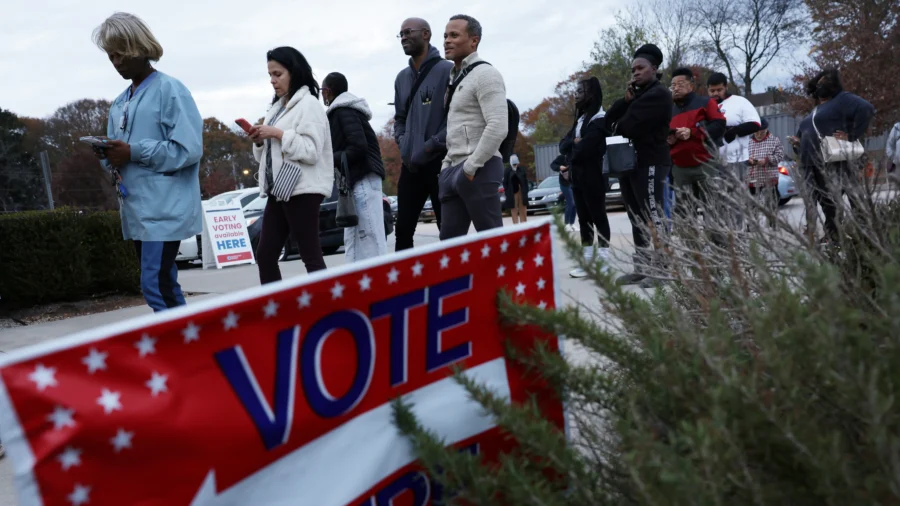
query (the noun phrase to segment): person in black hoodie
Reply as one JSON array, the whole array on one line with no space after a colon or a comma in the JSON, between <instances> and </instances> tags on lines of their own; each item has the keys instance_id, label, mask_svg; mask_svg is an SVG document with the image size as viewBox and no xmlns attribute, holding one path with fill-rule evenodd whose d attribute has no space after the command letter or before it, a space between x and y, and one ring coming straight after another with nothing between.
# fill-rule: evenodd
<instances>
[{"instance_id":1,"label":"person in black hoodie","mask_svg":"<svg viewBox=\"0 0 900 506\"><path fill-rule=\"evenodd\" d=\"M672 113L672 97L670 92L659 80L658 69L663 59L661 50L653 44L647 44L635 51L632 69L632 79L626 88L625 97L615 102L606 115L606 122L613 135L620 135L631 140L635 150L637 159L635 169L618 175L632 227L635 248L634 271L619 278L617 282L623 285L633 284L652 285L652 280L648 278L651 242L646 228L652 224L657 231L664 232L664 189L672 163L667 140Z\"/></svg>"},{"instance_id":2,"label":"person in black hoodie","mask_svg":"<svg viewBox=\"0 0 900 506\"><path fill-rule=\"evenodd\" d=\"M602 90L598 78L592 77L579 82L576 92L576 118L573 127L560 143L559 150L569 161L572 188L578 216L584 257L589 262L594 261L594 226L599 231L599 243L598 256L608 263L609 256L610 226L606 210L605 196L608 183L608 176L603 174L603 160L606 150L606 123L602 106ZM587 277L587 273L582 268L577 268L570 272L570 276L577 278Z\"/></svg>"},{"instance_id":3,"label":"person in black hoodie","mask_svg":"<svg viewBox=\"0 0 900 506\"><path fill-rule=\"evenodd\" d=\"M396 226L396 251L414 247L414 236L420 214L429 196L439 230L442 223L442 213L439 191L438 175L446 152L446 116L444 106L444 99L449 83L453 62L444 59L436 48L430 44L432 33L430 26L424 19L411 18L404 21L398 34L404 53L410 57L408 65L399 72L395 80L393 136L400 149L402 164L397 193L398 211Z\"/></svg>"},{"instance_id":4,"label":"person in black hoodie","mask_svg":"<svg viewBox=\"0 0 900 506\"><path fill-rule=\"evenodd\" d=\"M382 203L382 184L385 174L377 137L369 122L373 116L365 99L358 98L349 92L346 77L339 73L332 73L325 77L322 87L322 94L326 105L331 135L335 168L341 170L351 188L359 222L356 226L345 228L344 242L346 258L350 262L376 257L387 253L387 243L384 231L384 213Z\"/></svg>"},{"instance_id":5,"label":"person in black hoodie","mask_svg":"<svg viewBox=\"0 0 900 506\"><path fill-rule=\"evenodd\" d=\"M517 155L513 154L510 158L510 165L506 167L504 174L503 182L504 192L506 196L506 200L503 204L503 209L509 209L514 224L527 222L528 184L526 168L520 164Z\"/></svg>"}]
</instances>

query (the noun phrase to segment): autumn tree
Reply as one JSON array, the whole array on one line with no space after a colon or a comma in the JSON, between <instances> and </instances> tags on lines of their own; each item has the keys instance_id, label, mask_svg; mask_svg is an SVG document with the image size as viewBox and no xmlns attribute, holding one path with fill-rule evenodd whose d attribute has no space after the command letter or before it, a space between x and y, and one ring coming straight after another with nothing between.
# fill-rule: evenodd
<instances>
[{"instance_id":1,"label":"autumn tree","mask_svg":"<svg viewBox=\"0 0 900 506\"><path fill-rule=\"evenodd\" d=\"M873 104L878 112L872 124L875 132L884 131L900 119L900 90L884 70L900 60L900 0L862 0L853 2L842 0L807 0L806 4L815 25L811 35L814 42L813 60L814 64L795 77L800 92L805 81L820 69L831 67L840 68L842 81L845 89L864 98ZM797 112L807 113L812 107L811 101L794 102Z\"/></svg>"},{"instance_id":2,"label":"autumn tree","mask_svg":"<svg viewBox=\"0 0 900 506\"><path fill-rule=\"evenodd\" d=\"M46 198L37 158L34 152L27 149L29 133L25 126L14 113L0 108L0 212L11 212L43 208L47 205Z\"/></svg>"},{"instance_id":3,"label":"autumn tree","mask_svg":"<svg viewBox=\"0 0 900 506\"><path fill-rule=\"evenodd\" d=\"M33 122L33 128L40 131L41 144L48 154L51 165L52 189L56 205L96 209L115 209L117 205L114 189L108 172L94 155L90 147L80 142L79 137L94 135L106 135L108 114L111 103L105 100L83 99L62 106L43 122L37 120Z\"/></svg>"},{"instance_id":4,"label":"autumn tree","mask_svg":"<svg viewBox=\"0 0 900 506\"><path fill-rule=\"evenodd\" d=\"M392 135L393 121L391 118L377 135L381 156L385 171L385 178L383 182L383 190L385 194L392 195L397 195L397 187L401 172L402 160L399 148Z\"/></svg>"},{"instance_id":5,"label":"autumn tree","mask_svg":"<svg viewBox=\"0 0 900 506\"><path fill-rule=\"evenodd\" d=\"M740 84L745 95L753 94L753 81L774 62L784 57L805 41L809 31L807 12L802 0L747 0L739 2L725 2L721 0L701 0L699 11L701 15L696 18L702 29L705 46L716 55L731 83Z\"/></svg>"},{"instance_id":6,"label":"autumn tree","mask_svg":"<svg viewBox=\"0 0 900 506\"><path fill-rule=\"evenodd\" d=\"M213 117L204 119L203 134L203 141L204 153L201 160L200 173L201 190L205 199L221 193L235 189L241 186L248 187L258 186L253 176L258 172L258 164L252 154L252 141L241 131L239 132Z\"/></svg>"}]
</instances>

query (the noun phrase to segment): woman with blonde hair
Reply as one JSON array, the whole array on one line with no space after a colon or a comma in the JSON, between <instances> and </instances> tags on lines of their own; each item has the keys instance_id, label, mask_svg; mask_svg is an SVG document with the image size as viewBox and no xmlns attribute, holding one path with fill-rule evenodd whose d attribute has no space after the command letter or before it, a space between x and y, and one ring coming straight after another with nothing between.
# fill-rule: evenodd
<instances>
[{"instance_id":1,"label":"woman with blonde hair","mask_svg":"<svg viewBox=\"0 0 900 506\"><path fill-rule=\"evenodd\" d=\"M202 137L203 121L189 90L178 80L156 70L152 64L162 57L163 49L148 27L140 18L128 13L114 13L93 32L93 42L104 51L120 76L131 83L112 103L108 117L107 135L102 145L93 149L112 176L117 189L124 239L133 240L141 266L141 288L148 305L156 311L184 305L185 299L177 279L175 260L181 241L202 232L202 211L200 198L199 163L203 149Z\"/></svg>"}]
</instances>

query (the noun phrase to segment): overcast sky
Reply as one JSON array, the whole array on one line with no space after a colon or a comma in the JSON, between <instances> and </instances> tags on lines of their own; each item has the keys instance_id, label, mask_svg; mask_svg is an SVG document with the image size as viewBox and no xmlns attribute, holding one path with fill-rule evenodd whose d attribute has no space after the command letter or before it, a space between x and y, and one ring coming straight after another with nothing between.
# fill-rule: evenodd
<instances>
[{"instance_id":1,"label":"overcast sky","mask_svg":"<svg viewBox=\"0 0 900 506\"><path fill-rule=\"evenodd\" d=\"M433 0L417 2L400 0L252 1L221 0L214 2L159 0L149 2L41 0L37 2L23 2L5 11L0 21L0 107L24 116L46 117L66 103L83 98L113 99L128 86L91 40L92 30L117 9L130 12L146 20L165 50L156 68L181 80L191 90L203 117L214 116L231 125L240 116L253 122L263 115L272 94L266 70L265 51L284 44L298 48L309 60L319 81L332 70L346 74L352 92L367 99L375 115L372 122L377 131L392 116L393 84L396 73L408 63L396 35L405 17L421 16L430 22L435 33L432 43L443 53L441 37L449 16L462 13L474 16L483 24L484 36L479 53L503 72L509 96L524 112L552 93L555 84L579 68L588 57L599 30L610 25L619 2L611 0L497 0L476 2ZM773 84L784 71L776 68L766 73L760 84Z\"/></svg>"}]
</instances>

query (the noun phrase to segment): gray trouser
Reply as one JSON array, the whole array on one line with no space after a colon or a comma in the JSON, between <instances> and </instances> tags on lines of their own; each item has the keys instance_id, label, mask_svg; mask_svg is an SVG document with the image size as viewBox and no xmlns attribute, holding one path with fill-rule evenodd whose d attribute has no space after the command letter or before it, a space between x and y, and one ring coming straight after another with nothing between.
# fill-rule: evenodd
<instances>
[{"instance_id":1,"label":"gray trouser","mask_svg":"<svg viewBox=\"0 0 900 506\"><path fill-rule=\"evenodd\" d=\"M746 182L748 166L745 160L740 162L735 162L725 163L723 169L726 173L728 190L734 198L741 202L741 197L734 192L742 192L746 193L749 191ZM744 219L743 212L740 204L730 212L730 225L740 230L744 228ZM733 178L738 179L735 182Z\"/></svg>"},{"instance_id":2,"label":"gray trouser","mask_svg":"<svg viewBox=\"0 0 900 506\"><path fill-rule=\"evenodd\" d=\"M492 157L484 166L477 171L472 182L465 176L462 163L442 170L439 176L439 194L442 208L442 222L440 232L440 239L445 240L466 235L472 223L478 232L489 229L502 227L502 218L499 188L502 183L504 168L500 157Z\"/></svg>"}]
</instances>

